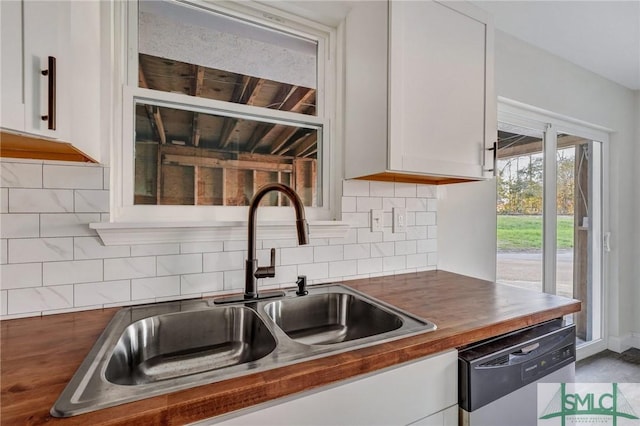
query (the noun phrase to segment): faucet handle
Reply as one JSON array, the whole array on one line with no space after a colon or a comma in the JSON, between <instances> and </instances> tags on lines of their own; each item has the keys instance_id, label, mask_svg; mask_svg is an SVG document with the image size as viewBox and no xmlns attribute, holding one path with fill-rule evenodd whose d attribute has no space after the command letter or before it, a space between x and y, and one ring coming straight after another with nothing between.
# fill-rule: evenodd
<instances>
[{"instance_id":1,"label":"faucet handle","mask_svg":"<svg viewBox=\"0 0 640 426\"><path fill-rule=\"evenodd\" d=\"M260 278L270 278L275 276L275 248L271 248L270 253L270 265L265 267L258 267L254 274L255 278L259 279Z\"/></svg>"}]
</instances>

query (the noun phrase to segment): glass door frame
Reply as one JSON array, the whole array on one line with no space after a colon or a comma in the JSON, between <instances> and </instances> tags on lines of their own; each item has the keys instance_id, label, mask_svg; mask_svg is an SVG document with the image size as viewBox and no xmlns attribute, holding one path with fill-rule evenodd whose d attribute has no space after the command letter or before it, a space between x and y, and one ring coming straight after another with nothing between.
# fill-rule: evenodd
<instances>
[{"instance_id":1,"label":"glass door frame","mask_svg":"<svg viewBox=\"0 0 640 426\"><path fill-rule=\"evenodd\" d=\"M598 281L599 293L594 295L593 309L599 314L595 323L599 337L583 344L577 350L578 360L607 349L608 334L606 325L607 321L608 259L603 240L609 233L609 192L604 188L608 188L609 136L612 130L504 98L498 97L498 124L519 127L543 132L543 160L544 164L543 181L543 292L556 295L557 217L556 197L557 193L557 163L556 158L558 134L569 134L601 143L600 188L596 188L601 210L600 231L600 238L594 238L594 243L600 251L600 262L593 271L593 278Z\"/></svg>"}]
</instances>

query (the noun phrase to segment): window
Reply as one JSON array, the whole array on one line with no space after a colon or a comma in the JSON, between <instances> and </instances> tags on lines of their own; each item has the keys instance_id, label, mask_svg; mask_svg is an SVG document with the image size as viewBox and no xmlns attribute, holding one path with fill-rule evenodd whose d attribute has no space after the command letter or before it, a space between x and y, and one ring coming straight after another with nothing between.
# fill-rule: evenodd
<instances>
[{"instance_id":1,"label":"window","mask_svg":"<svg viewBox=\"0 0 640 426\"><path fill-rule=\"evenodd\" d=\"M120 153L121 180L116 187L116 221L147 220L240 220L255 191L266 183L279 182L289 185L300 195L311 219L330 219L329 163L332 134L334 63L329 54L335 36L332 29L297 21L288 15L250 9L243 3L216 4L147 0L127 3L128 21L126 75L123 84L122 144ZM268 212L273 220L289 216L276 207L288 205L288 200L274 193L264 199L263 205L275 207Z\"/></svg>"},{"instance_id":2,"label":"window","mask_svg":"<svg viewBox=\"0 0 640 426\"><path fill-rule=\"evenodd\" d=\"M575 324L581 354L600 350L604 345L603 297L605 286L602 273L606 257L603 246L603 238L606 221L604 188L606 187L605 158L608 135L606 130L574 120L558 117L549 113L545 114L503 101L499 106L497 165L498 184L497 227L498 246L497 261L497 282L582 300L581 312L567 316L566 320Z\"/></svg>"}]
</instances>

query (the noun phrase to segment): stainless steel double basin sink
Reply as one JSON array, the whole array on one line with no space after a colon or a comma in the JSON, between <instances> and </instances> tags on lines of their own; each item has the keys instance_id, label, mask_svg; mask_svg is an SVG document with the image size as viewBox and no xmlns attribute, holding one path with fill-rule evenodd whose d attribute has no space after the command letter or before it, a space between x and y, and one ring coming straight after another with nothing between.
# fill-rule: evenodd
<instances>
[{"instance_id":1,"label":"stainless steel double basin sink","mask_svg":"<svg viewBox=\"0 0 640 426\"><path fill-rule=\"evenodd\" d=\"M209 383L215 382L388 341L435 329L434 324L342 285L310 286L308 295L296 296L294 289L281 298L246 302L230 305L216 305L205 299L162 303L125 308L116 313L51 410L53 416L66 417Z\"/></svg>"}]
</instances>

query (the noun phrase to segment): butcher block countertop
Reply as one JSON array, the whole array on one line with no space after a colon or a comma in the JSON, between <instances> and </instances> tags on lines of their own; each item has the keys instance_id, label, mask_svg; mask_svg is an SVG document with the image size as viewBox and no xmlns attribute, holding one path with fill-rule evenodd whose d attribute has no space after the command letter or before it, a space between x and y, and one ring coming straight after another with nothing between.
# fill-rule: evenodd
<instances>
[{"instance_id":1,"label":"butcher block countertop","mask_svg":"<svg viewBox=\"0 0 640 426\"><path fill-rule=\"evenodd\" d=\"M458 348L480 340L579 311L580 301L493 283L443 271L429 271L416 273L349 281L344 284L437 324L437 330L390 342L325 357L122 405L64 419L53 418L49 414L50 409L115 312L116 308L1 321L1 379L0 424L7 425L51 424L56 425L178 425L204 419L391 366L454 348Z\"/></svg>"}]
</instances>

